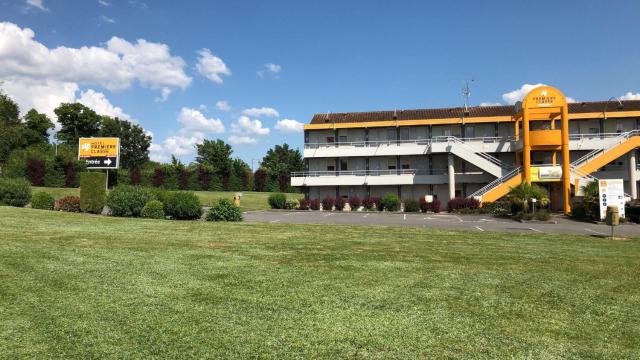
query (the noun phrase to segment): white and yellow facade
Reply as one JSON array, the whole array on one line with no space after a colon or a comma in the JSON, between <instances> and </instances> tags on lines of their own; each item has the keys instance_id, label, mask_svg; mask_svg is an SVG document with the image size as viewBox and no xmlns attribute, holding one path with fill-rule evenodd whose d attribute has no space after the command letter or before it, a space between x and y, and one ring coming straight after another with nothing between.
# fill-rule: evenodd
<instances>
[{"instance_id":1,"label":"white and yellow facade","mask_svg":"<svg viewBox=\"0 0 640 360\"><path fill-rule=\"evenodd\" d=\"M640 143L640 101L620 101L614 98L607 101L567 104L564 95L557 89L545 86L533 89L517 106L434 109L317 115L305 127L305 142L304 147L305 171L292 174L292 186L300 187L308 198L367 196L381 196L390 192L396 193L403 199L418 199L427 195L436 195L443 203L456 196L475 196L486 202L497 200L522 181L538 184L548 189L554 209L570 212L570 200L585 183L594 179L622 178L625 182L625 191L630 198L638 198L638 182L640 171L637 160Z\"/></svg>"}]
</instances>

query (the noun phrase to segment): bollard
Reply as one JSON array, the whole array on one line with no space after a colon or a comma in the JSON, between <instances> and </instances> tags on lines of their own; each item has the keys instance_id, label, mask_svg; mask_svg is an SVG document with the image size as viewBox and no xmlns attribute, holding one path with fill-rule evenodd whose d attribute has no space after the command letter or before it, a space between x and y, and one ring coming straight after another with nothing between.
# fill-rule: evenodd
<instances>
[{"instance_id":1,"label":"bollard","mask_svg":"<svg viewBox=\"0 0 640 360\"><path fill-rule=\"evenodd\" d=\"M607 206L606 212L606 216L605 220L607 225L611 226L611 239L615 238L614 237L614 227L618 225L619 225L619 211L618 207L614 205L609 205L611 206Z\"/></svg>"}]
</instances>

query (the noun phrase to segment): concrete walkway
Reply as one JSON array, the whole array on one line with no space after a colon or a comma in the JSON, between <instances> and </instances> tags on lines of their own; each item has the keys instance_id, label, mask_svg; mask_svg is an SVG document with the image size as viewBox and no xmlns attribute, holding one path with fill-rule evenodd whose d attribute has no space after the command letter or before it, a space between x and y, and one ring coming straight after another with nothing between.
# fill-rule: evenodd
<instances>
[{"instance_id":1,"label":"concrete walkway","mask_svg":"<svg viewBox=\"0 0 640 360\"><path fill-rule=\"evenodd\" d=\"M435 228L456 230L514 232L543 233L565 233L605 237L610 235L610 227L606 225L575 221L562 216L554 216L551 220L558 223L522 223L508 219L496 218L489 215L460 215L443 213L439 214L407 213L353 212L286 211L285 211L253 211L244 213L245 221L255 222L303 224L335 224L358 225L370 225ZM640 237L640 224L625 224L616 227L615 232L616 236Z\"/></svg>"}]
</instances>

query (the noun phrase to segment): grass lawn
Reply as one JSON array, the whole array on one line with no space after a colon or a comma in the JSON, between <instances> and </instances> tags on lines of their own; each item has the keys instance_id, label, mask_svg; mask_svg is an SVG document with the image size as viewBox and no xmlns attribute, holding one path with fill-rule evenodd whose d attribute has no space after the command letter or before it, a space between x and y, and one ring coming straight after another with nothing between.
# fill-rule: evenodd
<instances>
[{"instance_id":1,"label":"grass lawn","mask_svg":"<svg viewBox=\"0 0 640 360\"><path fill-rule=\"evenodd\" d=\"M268 198L271 193L265 192L242 192L243 196L241 200L241 211L263 210L269 208L267 201ZM201 191L194 191L200 199L203 205L210 206L219 199L224 197L232 200L236 192L223 192ZM69 195L79 195L79 189L75 188L59 188L37 187L32 187L32 192L40 191L44 191L50 194L57 199ZM298 194L293 193L287 194L287 198L296 200L304 197L304 194Z\"/></svg>"},{"instance_id":2,"label":"grass lawn","mask_svg":"<svg viewBox=\"0 0 640 360\"><path fill-rule=\"evenodd\" d=\"M547 234L474 233L405 228L262 224L228 224L128 219L0 207L0 358L48 357L65 358L186 358L346 358L638 358L640 351L640 239L611 241L593 237Z\"/></svg>"}]
</instances>

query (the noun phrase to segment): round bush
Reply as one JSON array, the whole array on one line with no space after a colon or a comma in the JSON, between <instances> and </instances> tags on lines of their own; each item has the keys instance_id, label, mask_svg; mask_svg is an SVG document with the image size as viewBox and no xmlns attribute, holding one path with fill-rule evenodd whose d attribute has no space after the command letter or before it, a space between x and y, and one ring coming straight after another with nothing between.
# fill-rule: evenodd
<instances>
[{"instance_id":1,"label":"round bush","mask_svg":"<svg viewBox=\"0 0 640 360\"><path fill-rule=\"evenodd\" d=\"M281 193L274 193L269 196L268 201L269 204L272 209L284 209L286 208L287 198L286 200L286 195Z\"/></svg>"},{"instance_id":2,"label":"round bush","mask_svg":"<svg viewBox=\"0 0 640 360\"><path fill-rule=\"evenodd\" d=\"M199 219L202 215L202 206L198 197L193 192L184 192L181 191L177 192L172 192L168 194L165 204L165 210L167 215L176 220L192 220Z\"/></svg>"},{"instance_id":3,"label":"round bush","mask_svg":"<svg viewBox=\"0 0 640 360\"><path fill-rule=\"evenodd\" d=\"M164 219L165 217L164 207L163 203L158 200L151 200L145 204L141 211L141 216L145 218L154 219Z\"/></svg>"},{"instance_id":4,"label":"round bush","mask_svg":"<svg viewBox=\"0 0 640 360\"><path fill-rule=\"evenodd\" d=\"M390 193L385 194L380 201L380 207L381 211L383 209L387 211L398 211L400 208L400 200L399 198L396 194Z\"/></svg>"},{"instance_id":5,"label":"round bush","mask_svg":"<svg viewBox=\"0 0 640 360\"><path fill-rule=\"evenodd\" d=\"M242 221L243 219L242 214L239 208L235 207L231 201L227 199L221 199L210 209L206 216L206 221Z\"/></svg>"},{"instance_id":6,"label":"round bush","mask_svg":"<svg viewBox=\"0 0 640 360\"><path fill-rule=\"evenodd\" d=\"M322 203L322 209L325 211L330 211L332 210L335 203L335 199L333 197L327 196L321 201Z\"/></svg>"},{"instance_id":7,"label":"round bush","mask_svg":"<svg viewBox=\"0 0 640 360\"><path fill-rule=\"evenodd\" d=\"M420 203L419 205L418 201L414 200L410 199L412 200L407 200L405 201L404 210L406 212L420 212Z\"/></svg>"},{"instance_id":8,"label":"round bush","mask_svg":"<svg viewBox=\"0 0 640 360\"><path fill-rule=\"evenodd\" d=\"M337 197L335 200L334 205L336 210L338 211L342 211L344 208L346 204L346 200L345 199L341 197Z\"/></svg>"},{"instance_id":9,"label":"round bush","mask_svg":"<svg viewBox=\"0 0 640 360\"><path fill-rule=\"evenodd\" d=\"M146 203L152 200L157 200L154 194L151 190L144 188L125 185L115 187L109 194L106 200L106 205L111 209L111 213L113 216L124 217L137 217L141 216L141 212Z\"/></svg>"},{"instance_id":10,"label":"round bush","mask_svg":"<svg viewBox=\"0 0 640 360\"><path fill-rule=\"evenodd\" d=\"M81 212L80 200L80 196L66 196L56 201L54 206L54 210L69 212Z\"/></svg>"},{"instance_id":11,"label":"round bush","mask_svg":"<svg viewBox=\"0 0 640 360\"><path fill-rule=\"evenodd\" d=\"M33 194L32 198L31 203L32 208L36 209L49 210L53 210L54 208L55 199L49 194L45 192L40 191Z\"/></svg>"},{"instance_id":12,"label":"round bush","mask_svg":"<svg viewBox=\"0 0 640 360\"><path fill-rule=\"evenodd\" d=\"M23 207L31 201L31 183L25 179L19 178L14 179L8 178L0 178L0 204L3 204L18 207Z\"/></svg>"}]
</instances>

